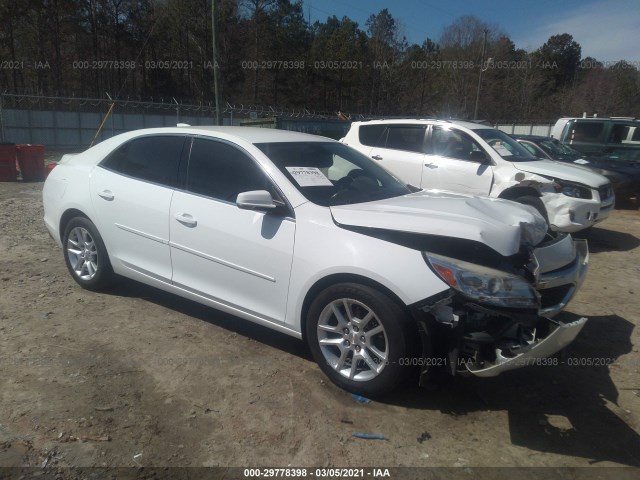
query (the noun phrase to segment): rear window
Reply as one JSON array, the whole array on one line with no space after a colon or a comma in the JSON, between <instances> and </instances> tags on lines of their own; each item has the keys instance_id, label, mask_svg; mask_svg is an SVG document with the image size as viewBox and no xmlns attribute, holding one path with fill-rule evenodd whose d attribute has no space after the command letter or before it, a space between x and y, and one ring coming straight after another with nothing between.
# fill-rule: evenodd
<instances>
[{"instance_id":1,"label":"rear window","mask_svg":"<svg viewBox=\"0 0 640 480\"><path fill-rule=\"evenodd\" d=\"M359 142L363 145L375 147L383 147L385 143L384 132L385 134L386 125L361 125L359 129Z\"/></svg>"},{"instance_id":2,"label":"rear window","mask_svg":"<svg viewBox=\"0 0 640 480\"><path fill-rule=\"evenodd\" d=\"M172 187L177 185L178 167L185 139L182 135L166 136L147 136L134 139L120 146L114 151L102 162L101 166L115 172L141 180Z\"/></svg>"},{"instance_id":3,"label":"rear window","mask_svg":"<svg viewBox=\"0 0 640 480\"><path fill-rule=\"evenodd\" d=\"M387 137L386 149L387 148L422 153L424 152L424 144L426 127L419 125L394 125L389 127Z\"/></svg>"},{"instance_id":4,"label":"rear window","mask_svg":"<svg viewBox=\"0 0 640 480\"><path fill-rule=\"evenodd\" d=\"M570 130L568 141L587 142L598 142L603 134L604 128L604 122L574 122Z\"/></svg>"}]
</instances>

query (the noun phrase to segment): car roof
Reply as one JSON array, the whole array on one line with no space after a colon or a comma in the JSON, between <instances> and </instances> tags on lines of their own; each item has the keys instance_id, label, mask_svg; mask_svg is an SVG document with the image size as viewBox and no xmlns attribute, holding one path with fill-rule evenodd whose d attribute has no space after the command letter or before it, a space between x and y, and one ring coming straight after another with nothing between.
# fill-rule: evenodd
<instances>
[{"instance_id":1,"label":"car roof","mask_svg":"<svg viewBox=\"0 0 640 480\"><path fill-rule=\"evenodd\" d=\"M229 140L242 140L254 144L276 142L301 142L324 141L331 142L336 140L325 137L292 131L267 128L232 126L180 126L178 127L166 127L136 130L129 133L133 136L138 136L156 134L184 134L210 136L217 138L223 137Z\"/></svg>"},{"instance_id":2,"label":"car roof","mask_svg":"<svg viewBox=\"0 0 640 480\"><path fill-rule=\"evenodd\" d=\"M586 122L623 122L640 123L640 119L633 117L563 117L558 120L558 122L563 121L567 122L571 120L575 121Z\"/></svg>"},{"instance_id":3,"label":"car roof","mask_svg":"<svg viewBox=\"0 0 640 480\"><path fill-rule=\"evenodd\" d=\"M386 119L370 120L352 123L361 125L380 124L422 124L426 125L435 124L454 124L458 126L474 130L481 129L493 129L492 126L477 122L451 119L437 119L433 118L429 119L428 118L422 119L409 118L405 119Z\"/></svg>"}]
</instances>

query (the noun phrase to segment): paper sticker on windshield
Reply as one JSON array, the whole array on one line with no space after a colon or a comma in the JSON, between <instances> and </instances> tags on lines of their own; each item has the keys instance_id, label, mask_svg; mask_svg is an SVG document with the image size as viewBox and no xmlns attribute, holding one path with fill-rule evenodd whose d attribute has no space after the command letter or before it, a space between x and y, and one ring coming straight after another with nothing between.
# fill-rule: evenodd
<instances>
[{"instance_id":1,"label":"paper sticker on windshield","mask_svg":"<svg viewBox=\"0 0 640 480\"><path fill-rule=\"evenodd\" d=\"M330 180L316 167L286 167L287 170L298 184L300 187L321 186L333 186Z\"/></svg>"},{"instance_id":2,"label":"paper sticker on windshield","mask_svg":"<svg viewBox=\"0 0 640 480\"><path fill-rule=\"evenodd\" d=\"M500 144L496 144L494 145L493 146L494 150L498 153L503 157L511 156L512 154L504 145Z\"/></svg>"},{"instance_id":3,"label":"paper sticker on windshield","mask_svg":"<svg viewBox=\"0 0 640 480\"><path fill-rule=\"evenodd\" d=\"M578 159L574 161L574 163L579 164L589 164L589 161L582 159Z\"/></svg>"}]
</instances>

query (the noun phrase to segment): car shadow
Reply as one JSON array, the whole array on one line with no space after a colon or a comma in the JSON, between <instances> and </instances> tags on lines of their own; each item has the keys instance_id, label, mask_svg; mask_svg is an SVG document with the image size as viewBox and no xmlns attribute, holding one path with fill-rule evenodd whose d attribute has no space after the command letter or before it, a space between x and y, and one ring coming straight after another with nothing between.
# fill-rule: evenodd
<instances>
[{"instance_id":1,"label":"car shadow","mask_svg":"<svg viewBox=\"0 0 640 480\"><path fill-rule=\"evenodd\" d=\"M456 377L446 381L434 391L408 386L375 401L380 403L401 406L409 409L432 410L458 417L488 410L507 412L511 443L533 450L590 459L592 463L607 461L633 466L640 466L640 436L608 407L606 403L618 404L618 391L610 375L611 370L618 367L619 357L632 351L631 335L634 327L632 323L616 315L591 317L576 340L559 356L557 366L530 367L506 373L494 378ZM125 279L104 293L120 296L139 298L201 320L307 360L313 359L305 343L292 337L189 300L131 280ZM579 315L563 312L558 318L567 322L577 319ZM628 388L640 389L640 380L636 379Z\"/></svg>"},{"instance_id":2,"label":"car shadow","mask_svg":"<svg viewBox=\"0 0 640 480\"><path fill-rule=\"evenodd\" d=\"M313 359L305 343L295 338L271 329L237 317L196 302L126 278L120 278L118 283L102 293L125 297L140 298L155 304L204 321L272 347L311 361Z\"/></svg>"},{"instance_id":3,"label":"car shadow","mask_svg":"<svg viewBox=\"0 0 640 480\"><path fill-rule=\"evenodd\" d=\"M507 412L511 444L532 450L589 459L591 463L609 461L632 466L640 466L640 435L609 407L609 403L617 405L618 391L610 375L613 370L620 367L625 360L618 358L632 350L631 335L634 324L616 315L591 317L576 340L558 356L558 365L531 367L505 373L495 378L455 377L433 392L426 392L416 388L407 388L387 397L381 401L409 408L435 410L456 417L489 410ZM577 315L563 313L560 318L565 321L577 319ZM626 386L640 389L640 379L634 377L634 383Z\"/></svg>"},{"instance_id":4,"label":"car shadow","mask_svg":"<svg viewBox=\"0 0 640 480\"><path fill-rule=\"evenodd\" d=\"M631 234L627 233L609 230L599 227L594 227L591 231L587 238L590 252L595 253L614 251L618 251L620 252L632 250L640 246L640 239Z\"/></svg>"}]
</instances>

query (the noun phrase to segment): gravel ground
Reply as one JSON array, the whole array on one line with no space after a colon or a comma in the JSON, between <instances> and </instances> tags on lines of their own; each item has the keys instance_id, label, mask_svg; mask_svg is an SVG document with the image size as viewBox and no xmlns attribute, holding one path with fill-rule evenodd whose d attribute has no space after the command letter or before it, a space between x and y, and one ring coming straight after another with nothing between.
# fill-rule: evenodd
<instances>
[{"instance_id":1,"label":"gravel ground","mask_svg":"<svg viewBox=\"0 0 640 480\"><path fill-rule=\"evenodd\" d=\"M362 405L329 382L315 365L303 342L127 280L105 293L83 292L67 274L61 253L42 224L41 183L0 183L0 457L0 467L19 466L127 467L218 466L463 467L514 466L537 467L640 467L640 364L638 322L640 315L640 211L619 209L590 235L591 265L585 285L563 315L564 319L588 316L589 321L575 342L558 359L559 366L532 367L489 379L455 378L433 392L409 386L384 399ZM365 440L352 437L353 432L380 433L386 440Z\"/></svg>"}]
</instances>

